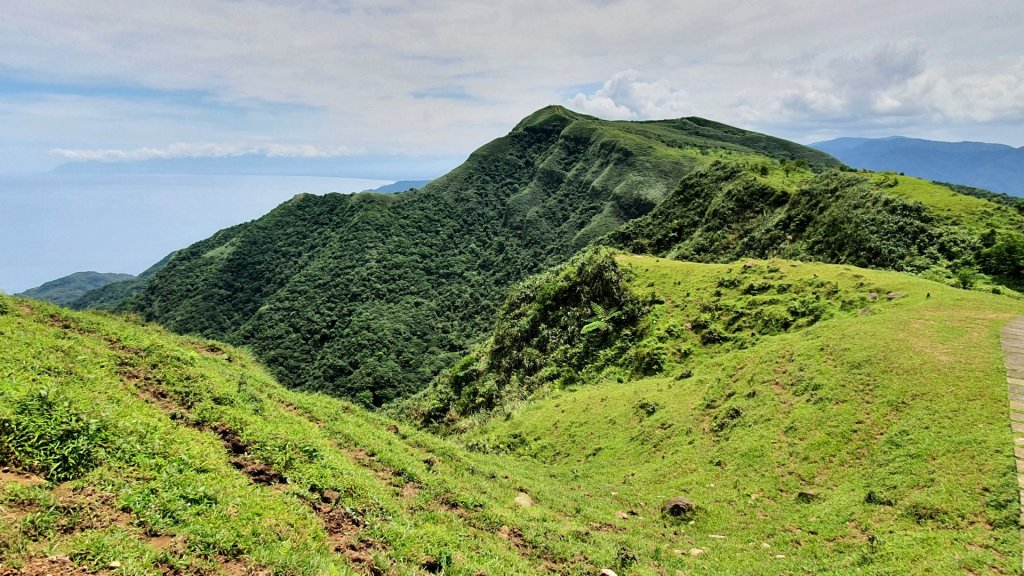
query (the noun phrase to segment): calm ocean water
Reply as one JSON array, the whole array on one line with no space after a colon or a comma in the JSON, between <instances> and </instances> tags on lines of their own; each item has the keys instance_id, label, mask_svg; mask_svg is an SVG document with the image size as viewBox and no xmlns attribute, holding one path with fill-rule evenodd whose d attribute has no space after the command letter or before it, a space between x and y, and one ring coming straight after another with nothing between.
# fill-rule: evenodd
<instances>
[{"instance_id":1,"label":"calm ocean water","mask_svg":"<svg viewBox=\"0 0 1024 576\"><path fill-rule=\"evenodd\" d=\"M391 181L322 177L263 176L96 175L44 175L0 177L0 290L11 294L77 271L123 272L138 274L170 252L207 237L220 229L257 218L298 193L353 192L375 188Z\"/></svg>"}]
</instances>

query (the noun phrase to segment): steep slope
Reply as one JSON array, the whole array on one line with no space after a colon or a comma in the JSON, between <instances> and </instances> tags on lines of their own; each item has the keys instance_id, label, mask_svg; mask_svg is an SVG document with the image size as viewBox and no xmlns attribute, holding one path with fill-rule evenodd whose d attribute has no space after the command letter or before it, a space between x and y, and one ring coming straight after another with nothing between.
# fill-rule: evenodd
<instances>
[{"instance_id":1,"label":"steep slope","mask_svg":"<svg viewBox=\"0 0 1024 576\"><path fill-rule=\"evenodd\" d=\"M155 277L132 309L176 331L199 334L251 346L286 385L327 391L377 406L420 389L484 331L507 286L550 265L560 263L588 243L654 207L685 175L717 158L745 158L767 153L817 166L839 164L826 155L789 142L697 119L656 122L608 122L549 106L525 119L508 134L479 149L458 169L418 190L398 195L302 196L252 223L229 229L182 251Z\"/></svg>"},{"instance_id":2,"label":"steep slope","mask_svg":"<svg viewBox=\"0 0 1024 576\"><path fill-rule=\"evenodd\" d=\"M721 162L687 177L677 190L648 215L630 222L601 241L634 252L655 254L683 260L722 262L742 257L777 257L814 260L909 271L947 282L973 286L978 269L1004 284L1020 289L1024 283L1024 216L1012 206L958 193L948 187L894 174L864 174L833 171L817 175L792 166L768 165L764 163Z\"/></svg>"},{"instance_id":3,"label":"steep slope","mask_svg":"<svg viewBox=\"0 0 1024 576\"><path fill-rule=\"evenodd\" d=\"M919 177L977 187L1024 197L1024 148L1014 148L1006 145L975 142L944 142L902 137L891 137L878 139L844 138L816 143L811 146L834 156L852 167L880 171L896 171Z\"/></svg>"},{"instance_id":4,"label":"steep slope","mask_svg":"<svg viewBox=\"0 0 1024 576\"><path fill-rule=\"evenodd\" d=\"M48 301L63 306L67 306L90 291L115 283L134 279L135 277L129 274L110 273L88 272L77 272L61 278L47 282L37 287L26 290L20 295L36 299Z\"/></svg>"},{"instance_id":5,"label":"steep slope","mask_svg":"<svg viewBox=\"0 0 1024 576\"><path fill-rule=\"evenodd\" d=\"M605 509L610 525L635 539L622 556L637 556L628 573L657 573L645 558L654 557L661 569L705 574L1016 573L1020 563L1019 513L999 331L1004 322L1024 312L1022 299L957 289L898 273L780 260L701 264L597 251L526 284L506 302L489 343L445 374L431 390L403 407L474 450L544 464L549 475ZM679 521L661 516L660 506L675 495L691 500L697 511ZM521 351L521 363L507 363L509 345ZM629 320L632 303L644 302L645 312ZM591 292L596 269L603 269L601 288Z\"/></svg>"},{"instance_id":6,"label":"steep slope","mask_svg":"<svg viewBox=\"0 0 1024 576\"><path fill-rule=\"evenodd\" d=\"M117 574L425 574L429 573L513 575L551 573L595 573L595 562L612 563L626 540L619 534L598 534L586 542L578 541L600 512L579 510L564 488L546 485L542 467L468 452L454 445L333 398L290 391L280 386L244 352L213 342L181 337L109 316L72 312L49 305L0 296L0 371L5 375L0 397L0 575L20 566L79 574L105 569ZM519 505L535 485L551 501L535 507Z\"/></svg>"}]
</instances>

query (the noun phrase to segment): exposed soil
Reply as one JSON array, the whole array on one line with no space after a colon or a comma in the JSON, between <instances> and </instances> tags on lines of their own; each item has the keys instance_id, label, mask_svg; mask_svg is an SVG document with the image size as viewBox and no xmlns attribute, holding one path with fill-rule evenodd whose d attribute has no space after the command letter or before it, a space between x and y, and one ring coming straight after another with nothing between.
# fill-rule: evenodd
<instances>
[{"instance_id":1,"label":"exposed soil","mask_svg":"<svg viewBox=\"0 0 1024 576\"><path fill-rule=\"evenodd\" d=\"M83 568L75 566L67 557L59 556L53 556L46 558L29 560L20 570L8 567L0 566L0 576L72 576L106 574L106 572L91 572Z\"/></svg>"},{"instance_id":2,"label":"exposed soil","mask_svg":"<svg viewBox=\"0 0 1024 576\"><path fill-rule=\"evenodd\" d=\"M0 486L10 485L31 486L44 484L47 482L42 478L32 474L19 472L7 467L0 469Z\"/></svg>"},{"instance_id":3,"label":"exposed soil","mask_svg":"<svg viewBox=\"0 0 1024 576\"><path fill-rule=\"evenodd\" d=\"M336 499L333 494L327 494L334 491L326 491L321 495L320 502L310 502L310 506L321 519L328 536L328 540L334 552L344 555L354 567L363 573L375 576L384 574L383 570L373 562L373 552L383 550L382 546L375 542L358 538L363 525L361 521L346 509L335 504Z\"/></svg>"}]
</instances>

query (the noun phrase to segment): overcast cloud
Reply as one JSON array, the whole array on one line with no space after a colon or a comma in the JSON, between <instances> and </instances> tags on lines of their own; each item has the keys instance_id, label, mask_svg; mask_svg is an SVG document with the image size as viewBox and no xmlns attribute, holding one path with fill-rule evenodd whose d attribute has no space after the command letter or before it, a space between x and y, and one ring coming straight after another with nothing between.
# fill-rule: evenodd
<instances>
[{"instance_id":1,"label":"overcast cloud","mask_svg":"<svg viewBox=\"0 0 1024 576\"><path fill-rule=\"evenodd\" d=\"M68 159L116 159L235 154L245 151L303 156L361 153L463 154L500 135L533 110L553 102L607 118L638 119L697 115L806 142L842 135L904 135L953 140L973 139L1024 145L1024 50L1021 45L1024 5L1020 0L827 2L811 0L745 1L620 0L543 2L264 0L5 0L0 35L0 171L46 169Z\"/></svg>"}]
</instances>

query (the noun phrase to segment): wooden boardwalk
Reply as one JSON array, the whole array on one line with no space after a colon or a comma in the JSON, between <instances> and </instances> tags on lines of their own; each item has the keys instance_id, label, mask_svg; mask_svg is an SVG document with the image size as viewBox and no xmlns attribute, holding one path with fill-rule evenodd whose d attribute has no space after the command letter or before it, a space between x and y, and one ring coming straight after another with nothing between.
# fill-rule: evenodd
<instances>
[{"instance_id":1,"label":"wooden boardwalk","mask_svg":"<svg viewBox=\"0 0 1024 576\"><path fill-rule=\"evenodd\" d=\"M1014 440L1014 451L1016 458L1016 467L1018 476L1019 498L1022 513L1020 520L1022 542L1024 542L1024 317L1018 317L1007 324L1001 332L1001 343L1007 375L1010 424ZM1022 556L1022 569L1024 569L1024 556Z\"/></svg>"}]
</instances>

